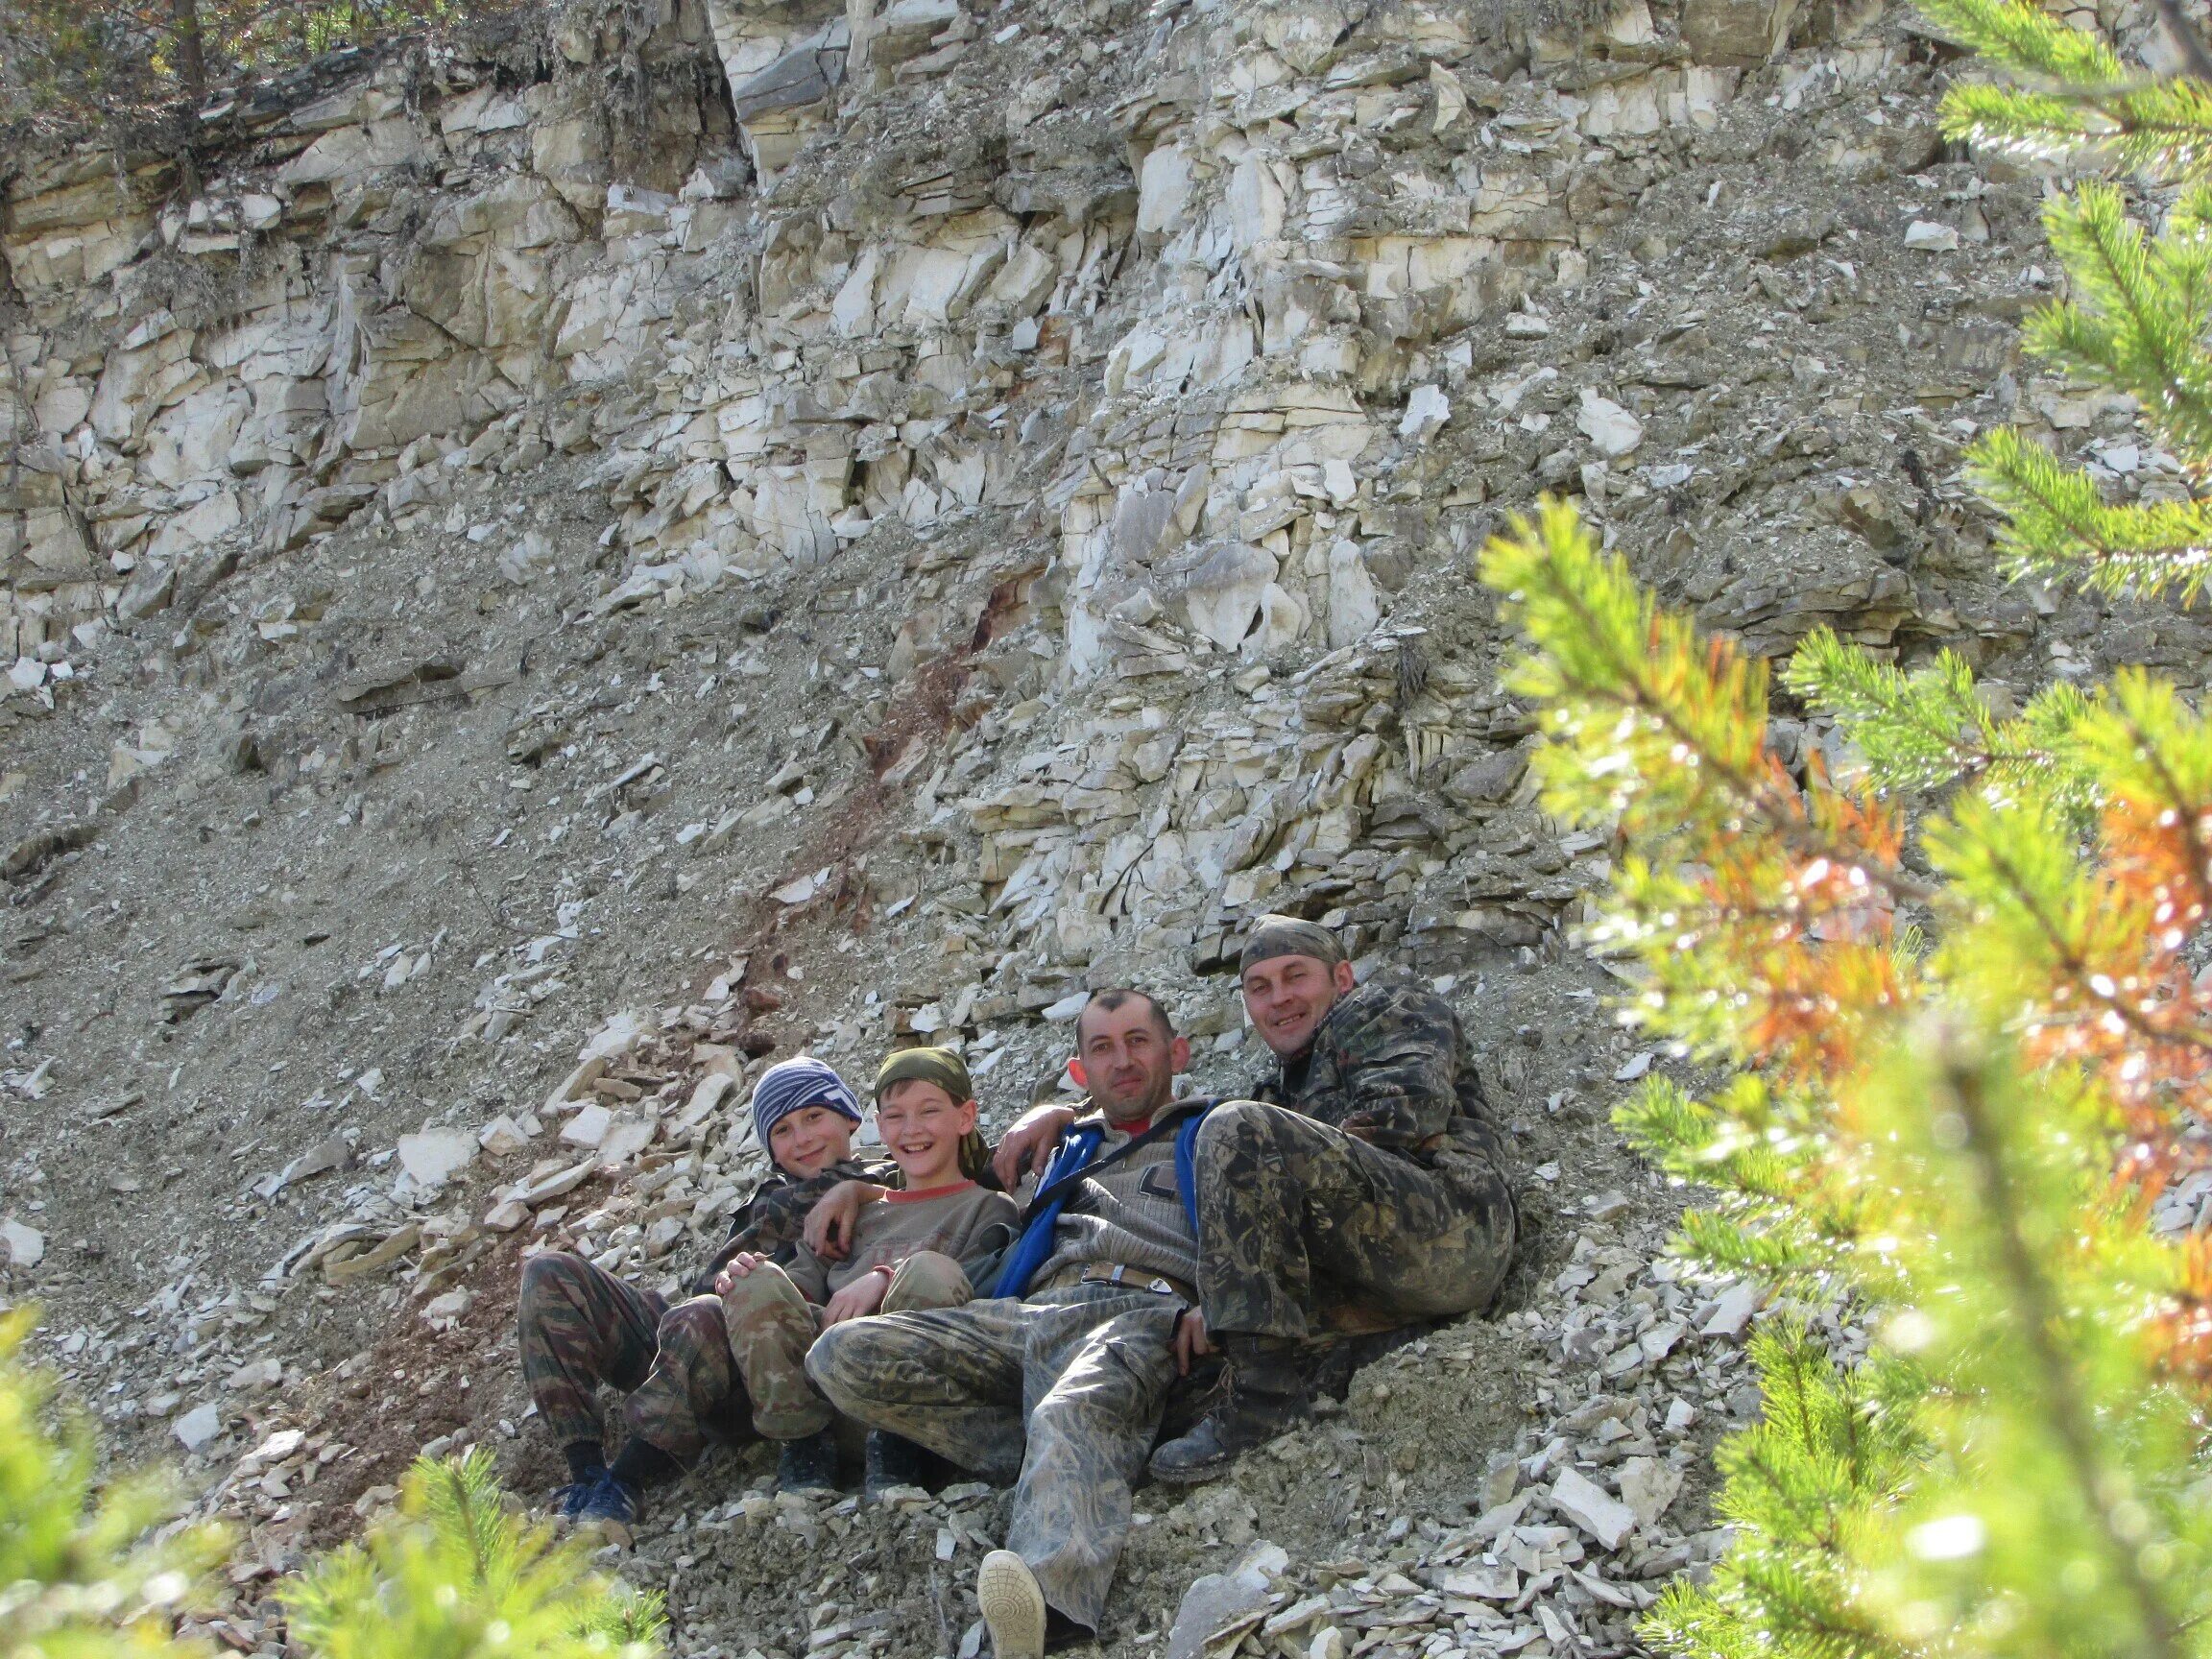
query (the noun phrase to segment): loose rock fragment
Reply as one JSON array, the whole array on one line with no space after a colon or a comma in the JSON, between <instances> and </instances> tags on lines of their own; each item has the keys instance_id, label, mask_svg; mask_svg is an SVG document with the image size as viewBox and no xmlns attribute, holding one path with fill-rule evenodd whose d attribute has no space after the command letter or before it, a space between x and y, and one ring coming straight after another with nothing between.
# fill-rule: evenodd
<instances>
[{"instance_id":1,"label":"loose rock fragment","mask_svg":"<svg viewBox=\"0 0 2212 1659\"><path fill-rule=\"evenodd\" d=\"M11 1266L29 1268L38 1265L45 1254L45 1238L42 1232L12 1219L0 1222L0 1242L6 1245Z\"/></svg>"},{"instance_id":2,"label":"loose rock fragment","mask_svg":"<svg viewBox=\"0 0 2212 1659\"><path fill-rule=\"evenodd\" d=\"M1652 1527L1672 1503L1683 1485L1681 1473L1664 1461L1650 1457L1630 1458L1621 1465L1619 1483L1622 1500L1634 1513L1637 1524L1646 1528Z\"/></svg>"},{"instance_id":3,"label":"loose rock fragment","mask_svg":"<svg viewBox=\"0 0 2212 1659\"><path fill-rule=\"evenodd\" d=\"M1637 1518L1632 1508L1607 1494L1576 1470L1562 1470L1549 1494L1553 1507L1592 1536L1607 1551L1617 1550L1635 1526Z\"/></svg>"},{"instance_id":4,"label":"loose rock fragment","mask_svg":"<svg viewBox=\"0 0 2212 1659\"><path fill-rule=\"evenodd\" d=\"M1714 1310L1700 1329L1700 1334L1732 1339L1742 1334L1762 1301L1762 1293L1756 1286L1740 1282L1722 1292Z\"/></svg>"},{"instance_id":5,"label":"loose rock fragment","mask_svg":"<svg viewBox=\"0 0 2212 1659\"><path fill-rule=\"evenodd\" d=\"M398 1138L397 1156L405 1173L422 1187L435 1189L443 1186L473 1162L478 1148L474 1137L461 1129L433 1129Z\"/></svg>"},{"instance_id":6,"label":"loose rock fragment","mask_svg":"<svg viewBox=\"0 0 2212 1659\"><path fill-rule=\"evenodd\" d=\"M1262 1542L1250 1546L1238 1567L1228 1573L1203 1575L1192 1581L1184 1594L1166 1642L1166 1659L1195 1659L1233 1632L1259 1623L1270 1605L1271 1575L1287 1564L1287 1557L1276 1546Z\"/></svg>"},{"instance_id":7,"label":"loose rock fragment","mask_svg":"<svg viewBox=\"0 0 2212 1659\"><path fill-rule=\"evenodd\" d=\"M171 1431L187 1449L195 1452L222 1431L223 1422L220 1408L212 1402L207 1402L177 1417L171 1424Z\"/></svg>"},{"instance_id":8,"label":"loose rock fragment","mask_svg":"<svg viewBox=\"0 0 2212 1659\"><path fill-rule=\"evenodd\" d=\"M1577 427L1602 455L1615 460L1633 452L1643 442L1643 424L1629 410L1611 400L1585 390L1582 395L1576 421Z\"/></svg>"}]
</instances>

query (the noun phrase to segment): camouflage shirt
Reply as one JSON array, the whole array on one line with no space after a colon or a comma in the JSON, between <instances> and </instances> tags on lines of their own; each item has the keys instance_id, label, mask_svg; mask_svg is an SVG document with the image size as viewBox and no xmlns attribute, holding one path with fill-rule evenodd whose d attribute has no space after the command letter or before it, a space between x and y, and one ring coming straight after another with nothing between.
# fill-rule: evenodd
<instances>
[{"instance_id":1,"label":"camouflage shirt","mask_svg":"<svg viewBox=\"0 0 2212 1659\"><path fill-rule=\"evenodd\" d=\"M803 1236L805 1218L815 1203L839 1182L850 1180L886 1186L897 1185L897 1166L848 1159L837 1162L819 1174L801 1180L774 1169L733 1214L726 1242L691 1284L692 1294L710 1292L714 1277L729 1261L741 1251L753 1251L786 1265Z\"/></svg>"},{"instance_id":2,"label":"camouflage shirt","mask_svg":"<svg viewBox=\"0 0 2212 1659\"><path fill-rule=\"evenodd\" d=\"M1279 1061L1275 1075L1262 1083L1255 1096L1352 1133L1377 1146L1421 1159L1450 1143L1497 1161L1501 1149L1485 1094L1457 1017L1442 998L1417 986L1370 982L1342 996L1319 1023L1308 1047L1296 1057Z\"/></svg>"}]
</instances>

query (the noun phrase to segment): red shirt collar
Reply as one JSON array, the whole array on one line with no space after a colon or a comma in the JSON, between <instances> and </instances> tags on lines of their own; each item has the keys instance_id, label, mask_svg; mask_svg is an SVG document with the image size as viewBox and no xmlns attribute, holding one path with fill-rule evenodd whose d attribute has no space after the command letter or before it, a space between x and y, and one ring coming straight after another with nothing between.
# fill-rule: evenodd
<instances>
[{"instance_id":1,"label":"red shirt collar","mask_svg":"<svg viewBox=\"0 0 2212 1659\"><path fill-rule=\"evenodd\" d=\"M885 1201L895 1203L926 1201L946 1197L973 1188L977 1184L973 1180L965 1179L956 1183L916 1191L898 1190L887 1190L883 1195Z\"/></svg>"}]
</instances>

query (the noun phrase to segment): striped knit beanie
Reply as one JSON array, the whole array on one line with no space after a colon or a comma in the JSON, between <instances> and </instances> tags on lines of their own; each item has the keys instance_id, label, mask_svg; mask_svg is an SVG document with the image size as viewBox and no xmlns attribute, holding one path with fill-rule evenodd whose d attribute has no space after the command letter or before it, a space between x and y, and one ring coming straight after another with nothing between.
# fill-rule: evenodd
<instances>
[{"instance_id":1,"label":"striped knit beanie","mask_svg":"<svg viewBox=\"0 0 2212 1659\"><path fill-rule=\"evenodd\" d=\"M827 1107L859 1124L863 1113L853 1091L830 1066L817 1058L801 1055L770 1067L757 1082L751 1102L758 1143L766 1149L775 1124L794 1112L812 1106Z\"/></svg>"}]
</instances>

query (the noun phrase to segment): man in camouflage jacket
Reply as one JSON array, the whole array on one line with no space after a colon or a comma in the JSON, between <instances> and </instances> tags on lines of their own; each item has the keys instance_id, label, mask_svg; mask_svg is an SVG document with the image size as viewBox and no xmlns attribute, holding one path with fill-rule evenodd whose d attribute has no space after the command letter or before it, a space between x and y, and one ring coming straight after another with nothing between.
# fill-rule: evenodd
<instances>
[{"instance_id":1,"label":"man in camouflage jacket","mask_svg":"<svg viewBox=\"0 0 2212 1659\"><path fill-rule=\"evenodd\" d=\"M1209 1337L1226 1351L1230 1380L1223 1401L1188 1434L1160 1446L1150 1461L1156 1479L1190 1483L1218 1475L1238 1452L1281 1432L1309 1409L1303 1347L1317 1332L1317 1306L1356 1310L1369 1330L1476 1311L1491 1303L1505 1273L1515 1239L1515 1213L1500 1139L1455 1014L1440 998L1412 985L1357 984L1337 939L1316 924L1272 915L1256 923L1238 965L1246 1009L1278 1062L1252 1100L1222 1103L1203 1122L1196 1147L1200 1303Z\"/></svg>"}]
</instances>

